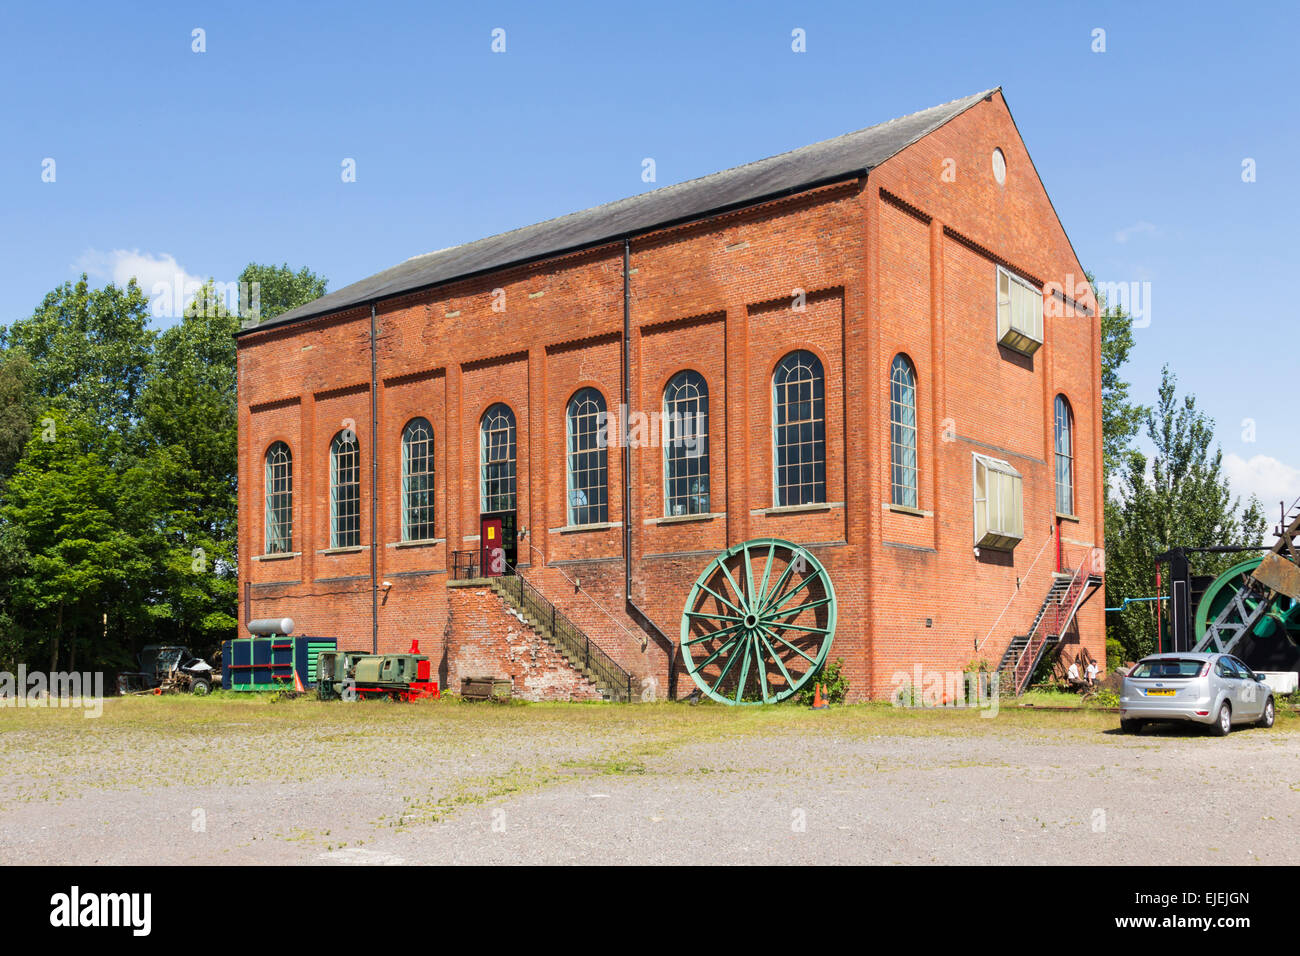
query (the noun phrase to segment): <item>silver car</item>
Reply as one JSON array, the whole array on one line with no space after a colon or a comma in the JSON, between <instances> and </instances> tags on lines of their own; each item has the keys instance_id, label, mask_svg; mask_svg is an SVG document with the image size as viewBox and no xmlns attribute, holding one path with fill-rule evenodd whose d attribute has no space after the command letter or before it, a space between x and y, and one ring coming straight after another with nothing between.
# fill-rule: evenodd
<instances>
[{"instance_id":1,"label":"silver car","mask_svg":"<svg viewBox=\"0 0 1300 956\"><path fill-rule=\"evenodd\" d=\"M1228 654L1187 652L1157 654L1142 659L1123 680L1120 698L1121 729L1127 733L1138 733L1148 722L1184 720L1207 724L1217 736L1226 736L1235 724L1254 724L1268 729L1275 721L1275 706L1271 689L1241 661Z\"/></svg>"}]
</instances>

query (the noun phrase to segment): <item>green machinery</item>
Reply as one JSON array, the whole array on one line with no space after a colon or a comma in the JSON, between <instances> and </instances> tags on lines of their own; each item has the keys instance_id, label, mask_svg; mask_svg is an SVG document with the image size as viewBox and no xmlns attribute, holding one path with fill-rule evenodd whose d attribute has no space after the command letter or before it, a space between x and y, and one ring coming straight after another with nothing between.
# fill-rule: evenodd
<instances>
[{"instance_id":1,"label":"green machinery","mask_svg":"<svg viewBox=\"0 0 1300 956\"><path fill-rule=\"evenodd\" d=\"M764 538L747 541L727 549L710 562L690 591L681 621L680 645L687 670L703 694L729 705L775 703L793 696L814 678L828 659L836 624L836 597L828 572L811 552L786 540Z\"/></svg>"},{"instance_id":2,"label":"green machinery","mask_svg":"<svg viewBox=\"0 0 1300 956\"><path fill-rule=\"evenodd\" d=\"M322 700L338 699L349 700L383 697L406 701L439 697L439 684L432 676L430 658L419 653L418 642L413 642L410 652L403 654L372 654L363 652L330 650L320 653L317 664L318 694Z\"/></svg>"},{"instance_id":3,"label":"green machinery","mask_svg":"<svg viewBox=\"0 0 1300 956\"><path fill-rule=\"evenodd\" d=\"M1263 556L1242 561L1211 582L1198 604L1195 622L1195 651L1232 653L1259 670L1294 670L1300 661L1300 544L1300 501L1283 515L1275 544Z\"/></svg>"},{"instance_id":4,"label":"green machinery","mask_svg":"<svg viewBox=\"0 0 1300 956\"><path fill-rule=\"evenodd\" d=\"M1203 639L1210 625L1245 586L1264 558L1256 556L1236 564L1218 577L1208 586L1197 606L1194 626L1197 641ZM1252 637L1267 638L1288 634L1294 642L1300 643L1300 601L1282 594L1271 602L1256 618L1256 622L1249 632ZM1265 596L1252 589L1248 589L1242 599L1249 615L1254 617L1258 604L1265 600Z\"/></svg>"}]
</instances>

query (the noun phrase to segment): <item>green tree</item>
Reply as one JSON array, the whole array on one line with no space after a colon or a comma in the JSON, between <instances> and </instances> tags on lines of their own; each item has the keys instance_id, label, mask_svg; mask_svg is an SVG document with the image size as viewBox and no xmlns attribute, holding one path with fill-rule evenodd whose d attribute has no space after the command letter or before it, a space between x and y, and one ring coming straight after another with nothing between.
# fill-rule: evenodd
<instances>
[{"instance_id":1,"label":"green tree","mask_svg":"<svg viewBox=\"0 0 1300 956\"><path fill-rule=\"evenodd\" d=\"M20 459L31 432L36 412L36 399L31 386L32 372L30 360L22 350L9 350L0 354L0 490Z\"/></svg>"},{"instance_id":2,"label":"green tree","mask_svg":"<svg viewBox=\"0 0 1300 956\"><path fill-rule=\"evenodd\" d=\"M141 419L148 446L142 465L153 476L166 476L161 497L156 501L159 563L155 570L157 600L149 609L151 617L178 641L207 649L231 634L236 626L237 418L234 334L239 319L222 304L210 280L187 309L181 321L161 334L141 402Z\"/></svg>"},{"instance_id":3,"label":"green tree","mask_svg":"<svg viewBox=\"0 0 1300 956\"><path fill-rule=\"evenodd\" d=\"M108 611L111 604L131 594L139 601L152 564L139 532L149 519L141 507L154 489L136 488L128 498L118 469L120 435L106 437L98 425L51 408L49 426L30 437L23 458L7 484L6 500L0 510L0 521L6 529L20 529L27 548L22 568L12 581L14 610L26 613L29 631L45 635L51 670L58 670L61 647L69 646L74 659L77 636L96 633L92 623Z\"/></svg>"},{"instance_id":4,"label":"green tree","mask_svg":"<svg viewBox=\"0 0 1300 956\"><path fill-rule=\"evenodd\" d=\"M257 288L258 319L264 321L323 296L326 292L327 280L304 267L295 272L286 264L278 266L249 263L239 276L239 281L250 289Z\"/></svg>"},{"instance_id":5,"label":"green tree","mask_svg":"<svg viewBox=\"0 0 1300 956\"><path fill-rule=\"evenodd\" d=\"M1252 496L1243 510L1222 470L1222 453L1214 442L1214 422L1197 409L1194 396L1178 396L1176 377L1165 366L1155 408L1145 409L1141 420L1153 450L1151 457L1131 448L1123 454L1115 501L1106 518L1106 593L1108 606L1119 606L1125 597L1155 596L1155 556L1174 546L1258 545L1268 524L1259 501ZM1151 604L1131 604L1124 611L1109 613L1110 637L1118 640L1129 660L1154 651L1157 627ZM1205 556L1196 573L1216 574L1233 561L1228 557Z\"/></svg>"},{"instance_id":6,"label":"green tree","mask_svg":"<svg viewBox=\"0 0 1300 956\"><path fill-rule=\"evenodd\" d=\"M84 276L51 292L31 316L0 332L0 531L0 664L48 658L52 670L88 654L83 664L122 665L146 642L185 643L204 653L236 630L237 415L235 333L239 319L221 302L215 282L207 282L177 324L158 334L151 326L149 304L135 283L92 290ZM309 270L249 264L240 280L258 283L263 316L275 315L322 295L326 282Z\"/></svg>"},{"instance_id":7,"label":"green tree","mask_svg":"<svg viewBox=\"0 0 1300 956\"><path fill-rule=\"evenodd\" d=\"M149 326L150 304L133 279L123 288L110 283L102 289L91 289L84 273L76 283L66 282L48 294L32 316L17 322L6 331L4 344L25 353L31 364L30 389L43 405L60 409L70 415L125 434L132 429L137 413L137 402L145 384L155 336Z\"/></svg>"},{"instance_id":8,"label":"green tree","mask_svg":"<svg viewBox=\"0 0 1300 956\"><path fill-rule=\"evenodd\" d=\"M1118 306L1110 307L1101 302L1101 362L1102 410L1103 478L1109 500L1112 481L1119 472L1125 453L1138 433L1148 409L1130 400L1130 384L1123 378L1122 371L1135 344L1130 317Z\"/></svg>"}]
</instances>

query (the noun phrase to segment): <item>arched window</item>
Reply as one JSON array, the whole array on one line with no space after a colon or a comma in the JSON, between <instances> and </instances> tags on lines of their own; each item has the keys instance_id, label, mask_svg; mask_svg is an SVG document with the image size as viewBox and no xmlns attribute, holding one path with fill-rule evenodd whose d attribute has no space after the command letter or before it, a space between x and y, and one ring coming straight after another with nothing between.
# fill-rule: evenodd
<instances>
[{"instance_id":1,"label":"arched window","mask_svg":"<svg viewBox=\"0 0 1300 956\"><path fill-rule=\"evenodd\" d=\"M777 366L773 375L774 477L776 506L787 506L826 502L825 471L826 456L825 451L824 374L820 360L810 352L801 350L788 354Z\"/></svg>"},{"instance_id":2,"label":"arched window","mask_svg":"<svg viewBox=\"0 0 1300 956\"><path fill-rule=\"evenodd\" d=\"M359 448L356 436L351 430L340 431L333 439L330 448L330 548L360 547L361 543L360 514L360 465Z\"/></svg>"},{"instance_id":3,"label":"arched window","mask_svg":"<svg viewBox=\"0 0 1300 956\"><path fill-rule=\"evenodd\" d=\"M480 424L480 511L484 513L516 510L516 423L514 414L508 406L498 403L491 406L484 414Z\"/></svg>"},{"instance_id":4,"label":"arched window","mask_svg":"<svg viewBox=\"0 0 1300 956\"><path fill-rule=\"evenodd\" d=\"M1057 394L1055 401L1055 464L1056 486L1056 511L1061 514L1074 515L1073 458L1073 415L1069 404L1064 396Z\"/></svg>"},{"instance_id":5,"label":"arched window","mask_svg":"<svg viewBox=\"0 0 1300 956\"><path fill-rule=\"evenodd\" d=\"M402 433L402 492L401 533L403 541L421 541L436 538L434 523L434 447L432 427L425 418L415 418L406 425Z\"/></svg>"},{"instance_id":6,"label":"arched window","mask_svg":"<svg viewBox=\"0 0 1300 956\"><path fill-rule=\"evenodd\" d=\"M914 368L906 356L899 354L893 360L890 383L891 433L891 504L913 508L918 508L917 434L916 378Z\"/></svg>"},{"instance_id":7,"label":"arched window","mask_svg":"<svg viewBox=\"0 0 1300 956\"><path fill-rule=\"evenodd\" d=\"M663 433L665 488L665 515L680 515L705 514L710 512L708 432L708 389L704 377L692 370L685 370L675 375L665 388L663 402Z\"/></svg>"},{"instance_id":8,"label":"arched window","mask_svg":"<svg viewBox=\"0 0 1300 956\"><path fill-rule=\"evenodd\" d=\"M605 400L599 391L593 388L583 388L570 399L567 409L568 481L569 525L576 526L608 522L607 483L607 425Z\"/></svg>"},{"instance_id":9,"label":"arched window","mask_svg":"<svg viewBox=\"0 0 1300 956\"><path fill-rule=\"evenodd\" d=\"M270 446L265 455L265 554L291 553L292 548L292 456L288 445L278 440Z\"/></svg>"}]
</instances>

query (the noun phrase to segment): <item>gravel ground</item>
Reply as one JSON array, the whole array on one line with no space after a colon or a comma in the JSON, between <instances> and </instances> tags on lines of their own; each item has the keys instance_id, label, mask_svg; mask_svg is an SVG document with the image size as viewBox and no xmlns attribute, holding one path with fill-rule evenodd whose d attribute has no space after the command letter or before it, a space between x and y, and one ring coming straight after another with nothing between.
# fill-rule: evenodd
<instances>
[{"instance_id":1,"label":"gravel ground","mask_svg":"<svg viewBox=\"0 0 1300 956\"><path fill-rule=\"evenodd\" d=\"M406 705L149 698L107 702L103 718L87 721L74 711L0 711L0 863L289 863L339 865L450 863L933 863L1232 864L1292 862L1300 803L1300 719L1285 719L1272 731L1240 730L1223 740L1176 728L1156 728L1136 738L1118 734L1113 714L1004 711L990 721L970 712L919 712L860 706L821 714L793 708L732 709L675 705Z\"/></svg>"}]
</instances>

